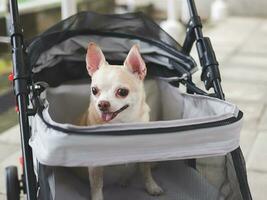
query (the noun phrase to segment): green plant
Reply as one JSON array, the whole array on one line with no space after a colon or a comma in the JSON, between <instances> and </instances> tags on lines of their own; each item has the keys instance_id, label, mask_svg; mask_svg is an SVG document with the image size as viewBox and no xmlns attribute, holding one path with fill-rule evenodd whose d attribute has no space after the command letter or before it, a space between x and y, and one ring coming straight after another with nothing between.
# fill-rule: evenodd
<instances>
[{"instance_id":1,"label":"green plant","mask_svg":"<svg viewBox=\"0 0 267 200\"><path fill-rule=\"evenodd\" d=\"M32 1L33 0L18 0L19 5L21 3Z\"/></svg>"},{"instance_id":2,"label":"green plant","mask_svg":"<svg viewBox=\"0 0 267 200\"><path fill-rule=\"evenodd\" d=\"M11 62L10 60L2 59L0 59L0 75L8 73L12 71Z\"/></svg>"},{"instance_id":3,"label":"green plant","mask_svg":"<svg viewBox=\"0 0 267 200\"><path fill-rule=\"evenodd\" d=\"M0 114L0 134L6 130L17 124L18 124L18 117L17 113L16 113L14 108L9 109L7 112L5 112Z\"/></svg>"}]
</instances>

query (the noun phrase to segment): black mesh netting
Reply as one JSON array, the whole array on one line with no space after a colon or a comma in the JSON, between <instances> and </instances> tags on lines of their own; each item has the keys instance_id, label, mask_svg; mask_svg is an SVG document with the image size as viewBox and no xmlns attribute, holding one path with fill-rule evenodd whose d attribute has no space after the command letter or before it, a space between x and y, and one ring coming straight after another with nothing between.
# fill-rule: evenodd
<instances>
[{"instance_id":1,"label":"black mesh netting","mask_svg":"<svg viewBox=\"0 0 267 200\"><path fill-rule=\"evenodd\" d=\"M137 13L106 15L102 15L90 12L82 12L58 23L40 35L29 41L27 47L28 57L28 61L31 68L34 68L37 61L42 53L65 40L80 35L95 35L103 37L107 37L111 40L115 38L125 38L130 40L133 39L142 41L158 47L167 53L172 55L181 61L179 64L183 66L188 71L195 67L195 62L190 56L184 55L181 51L181 46L170 36L164 31L154 22L141 13ZM117 48L113 46L115 52L119 53ZM84 51L80 53L85 53Z\"/></svg>"},{"instance_id":2,"label":"black mesh netting","mask_svg":"<svg viewBox=\"0 0 267 200\"><path fill-rule=\"evenodd\" d=\"M108 200L151 200L155 199L160 200L207 200L211 199L226 200L236 200L247 199L242 197L235 171L235 168L230 154L224 156L196 159L198 160L189 160L195 162L194 166L188 165L189 161L169 161L157 163L153 168L153 175L157 182L164 190L164 194L156 197L148 195L145 190L144 183L137 165L111 166L104 168L104 197ZM90 199L90 184L89 184L87 168L78 168L50 167L41 165L39 173L41 182L40 199L47 200L62 199L66 200L77 199L77 200Z\"/></svg>"}]
</instances>

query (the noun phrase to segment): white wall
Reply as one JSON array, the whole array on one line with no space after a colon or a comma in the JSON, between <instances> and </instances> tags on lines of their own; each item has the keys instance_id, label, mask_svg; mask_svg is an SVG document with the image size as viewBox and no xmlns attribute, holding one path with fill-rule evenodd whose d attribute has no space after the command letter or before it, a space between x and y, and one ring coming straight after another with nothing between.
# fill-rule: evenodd
<instances>
[{"instance_id":1,"label":"white wall","mask_svg":"<svg viewBox=\"0 0 267 200\"><path fill-rule=\"evenodd\" d=\"M228 0L230 13L233 15L250 16L254 16L267 17L267 0Z\"/></svg>"},{"instance_id":2,"label":"white wall","mask_svg":"<svg viewBox=\"0 0 267 200\"><path fill-rule=\"evenodd\" d=\"M262 16L267 17L267 0L226 0L229 4L229 10L230 14L234 15L247 16ZM153 3L156 7L158 9L167 9L167 0L135 0L136 4L140 5L144 5L149 3ZM210 8L210 4L215 0L195 0L198 10L200 14L209 14L205 12ZM116 0L116 2L125 2L128 0ZM176 0L180 2L184 0Z\"/></svg>"}]
</instances>

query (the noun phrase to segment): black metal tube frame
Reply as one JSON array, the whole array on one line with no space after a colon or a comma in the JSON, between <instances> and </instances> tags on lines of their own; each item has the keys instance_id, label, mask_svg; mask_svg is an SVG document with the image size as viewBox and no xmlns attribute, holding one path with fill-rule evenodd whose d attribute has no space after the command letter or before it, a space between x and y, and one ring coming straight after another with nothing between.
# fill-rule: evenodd
<instances>
[{"instance_id":1,"label":"black metal tube frame","mask_svg":"<svg viewBox=\"0 0 267 200\"><path fill-rule=\"evenodd\" d=\"M224 99L224 94L220 83L221 79L217 60L210 41L208 37L203 37L202 29L202 25L200 17L198 15L194 0L188 0L188 4L190 16L190 20L188 25L186 37L184 42L182 50L187 55L191 52L194 42L196 42L196 45L198 54L202 68L201 80L203 81L206 89L208 90L211 88L213 88L216 96L221 99Z\"/></svg>"},{"instance_id":2,"label":"black metal tube frame","mask_svg":"<svg viewBox=\"0 0 267 200\"><path fill-rule=\"evenodd\" d=\"M187 55L190 53L194 43L196 40L196 45L200 62L202 69L201 80L203 81L206 88L208 90L213 87L215 94L217 98L224 100L224 94L221 85L221 79L219 69L219 65L218 63L210 41L208 37L203 37L201 20L198 15L194 0L187 0L189 9L190 17L189 25L188 25L186 37L184 42L182 51ZM234 166L239 184L240 189L243 200L250 200L252 199L247 179L246 169L244 167L242 151L241 151L240 147L231 152L231 155ZM197 166L194 159L188 161L190 166L194 168Z\"/></svg>"},{"instance_id":3,"label":"black metal tube frame","mask_svg":"<svg viewBox=\"0 0 267 200\"><path fill-rule=\"evenodd\" d=\"M25 63L25 55L22 30L19 17L17 0L9 0L11 20L11 25L10 29L11 35L12 57L13 67L14 81L13 79L14 92L16 96L16 99L19 110L19 118L21 138L21 143L24 165L24 169L26 186L27 200L37 200L37 188L36 179L34 171L33 164L32 150L29 144L29 140L31 135L30 131L29 120L30 110L28 109L29 99L29 82L30 84L29 76L29 72L27 67Z\"/></svg>"}]
</instances>

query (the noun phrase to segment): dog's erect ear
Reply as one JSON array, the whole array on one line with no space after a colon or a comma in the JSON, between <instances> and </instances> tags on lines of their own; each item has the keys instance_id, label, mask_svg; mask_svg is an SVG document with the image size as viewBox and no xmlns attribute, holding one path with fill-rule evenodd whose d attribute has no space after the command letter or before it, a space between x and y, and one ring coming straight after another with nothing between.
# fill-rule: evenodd
<instances>
[{"instance_id":1,"label":"dog's erect ear","mask_svg":"<svg viewBox=\"0 0 267 200\"><path fill-rule=\"evenodd\" d=\"M94 72L98 70L101 65L105 63L105 58L103 53L100 48L95 43L91 42L90 42L88 46L86 58L86 63L88 72L90 76L92 76Z\"/></svg>"},{"instance_id":2,"label":"dog's erect ear","mask_svg":"<svg viewBox=\"0 0 267 200\"><path fill-rule=\"evenodd\" d=\"M145 63L140 54L139 49L137 45L134 45L131 49L126 58L124 62L124 66L128 68L132 73L136 73L142 81L145 78L147 70L146 67Z\"/></svg>"}]
</instances>

